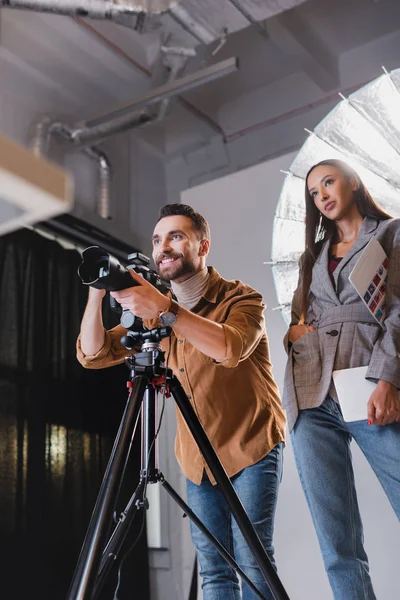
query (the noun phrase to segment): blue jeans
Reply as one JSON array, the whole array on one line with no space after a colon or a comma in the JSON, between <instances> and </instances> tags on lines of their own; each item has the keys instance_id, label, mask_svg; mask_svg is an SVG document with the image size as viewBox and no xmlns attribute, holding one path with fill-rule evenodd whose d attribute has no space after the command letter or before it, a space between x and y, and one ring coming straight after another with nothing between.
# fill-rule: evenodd
<instances>
[{"instance_id":1,"label":"blue jeans","mask_svg":"<svg viewBox=\"0 0 400 600\"><path fill-rule=\"evenodd\" d=\"M354 438L379 480L398 518L400 519L400 423L384 426L368 425L366 420L348 423L344 422L339 406L329 395L319 408L301 410L291 437L296 462L301 482L317 534L323 559L335 600L376 600L369 573L368 559L363 546L363 529L357 500L350 447L350 440Z\"/></svg>"},{"instance_id":2,"label":"blue jeans","mask_svg":"<svg viewBox=\"0 0 400 600\"><path fill-rule=\"evenodd\" d=\"M243 470L231 479L232 484L244 507L275 569L273 541L273 529L278 490L282 475L283 451L283 443L280 443L261 461ZM267 600L273 599L268 586L230 511L226 501L218 486L212 485L206 476L199 486L187 480L187 493L188 505L210 531L233 557L246 574ZM193 523L190 523L192 540L197 550L204 600L256 600L256 596L246 583L242 581L242 593L240 589L238 576L207 539Z\"/></svg>"}]
</instances>

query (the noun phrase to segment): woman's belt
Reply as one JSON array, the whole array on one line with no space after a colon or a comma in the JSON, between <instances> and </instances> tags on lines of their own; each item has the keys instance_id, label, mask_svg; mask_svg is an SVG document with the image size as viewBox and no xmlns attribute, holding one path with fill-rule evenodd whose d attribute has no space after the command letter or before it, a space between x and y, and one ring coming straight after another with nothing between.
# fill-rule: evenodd
<instances>
[{"instance_id":1,"label":"woman's belt","mask_svg":"<svg viewBox=\"0 0 400 600\"><path fill-rule=\"evenodd\" d=\"M379 324L369 311L366 306L359 304L351 304L349 305L340 305L326 311L316 318L315 323L317 328L348 322L369 323L379 326Z\"/></svg>"}]
</instances>

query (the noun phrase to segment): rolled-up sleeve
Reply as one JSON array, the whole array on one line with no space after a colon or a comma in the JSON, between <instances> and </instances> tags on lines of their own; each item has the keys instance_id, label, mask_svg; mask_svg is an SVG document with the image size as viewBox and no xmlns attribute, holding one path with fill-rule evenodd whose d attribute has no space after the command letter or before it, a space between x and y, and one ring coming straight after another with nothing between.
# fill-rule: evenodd
<instances>
[{"instance_id":1,"label":"rolled-up sleeve","mask_svg":"<svg viewBox=\"0 0 400 600\"><path fill-rule=\"evenodd\" d=\"M261 338L265 332L265 323L263 314L265 307L262 300L262 296L256 292L240 296L231 306L226 320L221 324L224 330L226 343L226 355L223 360L218 361L200 352L199 353L201 360L206 363L218 365L228 368L235 368L241 361L245 360L250 356L257 346Z\"/></svg>"},{"instance_id":2,"label":"rolled-up sleeve","mask_svg":"<svg viewBox=\"0 0 400 600\"><path fill-rule=\"evenodd\" d=\"M111 330L105 330L105 339L103 347L94 355L85 355L82 350L81 345L81 339L79 335L76 346L77 352L77 358L83 367L90 369L100 369L113 366L122 363L125 357L132 353L122 346L120 342L121 337L126 334L126 329L119 325Z\"/></svg>"}]
</instances>

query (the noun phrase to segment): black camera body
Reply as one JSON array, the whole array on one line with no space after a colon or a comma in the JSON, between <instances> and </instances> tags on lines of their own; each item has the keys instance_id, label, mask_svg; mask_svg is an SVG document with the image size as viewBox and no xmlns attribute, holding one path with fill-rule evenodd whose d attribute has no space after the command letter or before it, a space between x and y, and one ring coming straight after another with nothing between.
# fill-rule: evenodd
<instances>
[{"instance_id":1,"label":"black camera body","mask_svg":"<svg viewBox=\"0 0 400 600\"><path fill-rule=\"evenodd\" d=\"M104 289L108 291L118 291L139 285L130 275L129 269L133 269L162 293L164 294L170 289L167 283L162 280L158 274L149 267L150 259L139 251L128 255L127 260L127 267L123 266L116 258L98 246L90 246L83 251L82 255L83 261L78 268L78 274L83 284L99 289Z\"/></svg>"},{"instance_id":2,"label":"black camera body","mask_svg":"<svg viewBox=\"0 0 400 600\"><path fill-rule=\"evenodd\" d=\"M78 274L83 284L99 289L103 289L109 292L118 291L140 285L130 276L129 269L134 269L136 273L141 274L143 278L164 294L170 289L169 285L161 279L159 275L149 267L150 258L138 252L133 253L128 255L127 267L123 266L116 258L98 246L90 246L82 252L83 261L78 268ZM156 340L169 336L171 331L170 327L157 328L148 332L144 326L142 319L134 315L131 311L124 309L121 315L121 308L114 298L110 295L110 305L113 310L120 313L120 324L129 331L121 339L121 343L129 350L139 347L147 335Z\"/></svg>"}]
</instances>

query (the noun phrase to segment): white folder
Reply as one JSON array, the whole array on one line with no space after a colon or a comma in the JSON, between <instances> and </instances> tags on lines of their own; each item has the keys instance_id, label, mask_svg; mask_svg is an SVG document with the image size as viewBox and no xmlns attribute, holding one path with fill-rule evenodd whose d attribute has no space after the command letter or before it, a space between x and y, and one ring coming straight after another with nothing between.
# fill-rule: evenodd
<instances>
[{"instance_id":1,"label":"white folder","mask_svg":"<svg viewBox=\"0 0 400 600\"><path fill-rule=\"evenodd\" d=\"M376 387L376 384L364 378L367 372L368 366L359 367L333 371L332 375L343 417L346 422L365 420L368 418L367 409L367 405L372 393Z\"/></svg>"}]
</instances>

